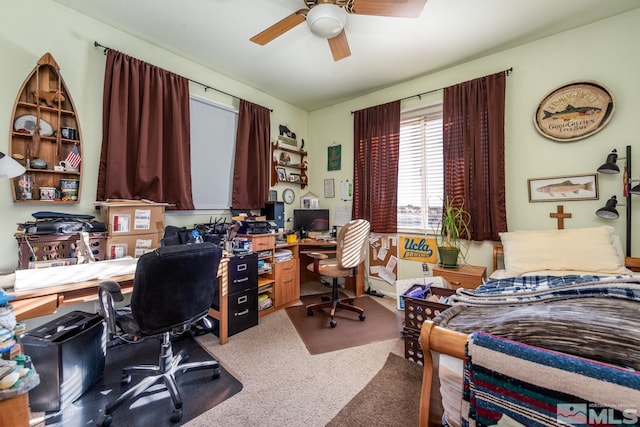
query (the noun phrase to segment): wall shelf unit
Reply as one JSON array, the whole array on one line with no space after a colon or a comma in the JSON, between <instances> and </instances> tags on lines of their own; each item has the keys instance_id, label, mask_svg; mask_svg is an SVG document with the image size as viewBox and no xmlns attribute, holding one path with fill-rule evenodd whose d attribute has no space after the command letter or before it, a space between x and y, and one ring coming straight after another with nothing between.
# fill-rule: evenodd
<instances>
[{"instance_id":1,"label":"wall shelf unit","mask_svg":"<svg viewBox=\"0 0 640 427\"><path fill-rule=\"evenodd\" d=\"M278 142L271 142L271 160L272 164L271 175L271 187L279 183L287 183L299 185L302 190L308 185L307 170L307 165L305 159L308 152L278 145ZM290 181L291 174L295 174L299 175L299 181ZM279 168L285 171L286 179L282 179Z\"/></svg>"},{"instance_id":2,"label":"wall shelf unit","mask_svg":"<svg viewBox=\"0 0 640 427\"><path fill-rule=\"evenodd\" d=\"M81 183L81 165L76 168L59 164L73 151L82 157L82 135L76 109L68 89L60 73L60 68L51 54L47 53L38 60L36 66L26 78L17 95L13 110L9 134L10 145L9 150L11 156L26 167L25 175L13 179L12 192L14 203L38 203L42 202L68 204L79 202ZM43 186L56 189L54 200L40 200L40 190ZM73 185L73 181L77 181L75 193L60 194L63 181L65 185Z\"/></svg>"}]
</instances>

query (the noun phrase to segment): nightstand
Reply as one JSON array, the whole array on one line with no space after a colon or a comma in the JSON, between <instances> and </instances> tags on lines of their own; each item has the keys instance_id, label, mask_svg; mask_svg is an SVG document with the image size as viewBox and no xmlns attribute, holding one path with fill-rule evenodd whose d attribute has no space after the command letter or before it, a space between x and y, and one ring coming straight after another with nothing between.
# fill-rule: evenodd
<instances>
[{"instance_id":1,"label":"nightstand","mask_svg":"<svg viewBox=\"0 0 640 427\"><path fill-rule=\"evenodd\" d=\"M486 267L482 266L476 266L468 264L462 264L455 268L445 268L438 265L434 266L433 271L433 275L442 277L455 289L462 287L470 289L474 289L481 284L482 284L486 274Z\"/></svg>"}]
</instances>

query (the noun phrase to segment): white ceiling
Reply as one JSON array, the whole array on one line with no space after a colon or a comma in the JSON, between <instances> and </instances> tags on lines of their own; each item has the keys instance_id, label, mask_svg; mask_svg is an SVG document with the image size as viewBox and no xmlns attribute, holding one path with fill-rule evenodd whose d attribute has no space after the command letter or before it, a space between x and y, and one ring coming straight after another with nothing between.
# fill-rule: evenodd
<instances>
[{"instance_id":1,"label":"white ceiling","mask_svg":"<svg viewBox=\"0 0 640 427\"><path fill-rule=\"evenodd\" d=\"M352 55L338 62L333 61L327 42L312 35L304 22L263 47L249 41L251 37L297 10L305 7L303 0L52 0L58 3L147 41L305 110L312 111L387 86L479 57L640 7L639 0L428 0L420 17L415 19L349 15L345 28ZM126 46L110 46L108 40L98 40L106 45L127 53Z\"/></svg>"}]
</instances>

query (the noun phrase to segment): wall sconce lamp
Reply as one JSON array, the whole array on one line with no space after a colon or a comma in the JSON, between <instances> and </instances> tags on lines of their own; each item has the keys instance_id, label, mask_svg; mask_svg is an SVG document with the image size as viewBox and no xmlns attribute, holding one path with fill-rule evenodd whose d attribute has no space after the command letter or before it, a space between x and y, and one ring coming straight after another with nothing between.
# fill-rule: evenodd
<instances>
[{"instance_id":1,"label":"wall sconce lamp","mask_svg":"<svg viewBox=\"0 0 640 427\"><path fill-rule=\"evenodd\" d=\"M0 178L13 178L17 176L21 175L25 173L25 168L19 163L17 161L1 152L0 153Z\"/></svg>"},{"instance_id":2,"label":"wall sconce lamp","mask_svg":"<svg viewBox=\"0 0 640 427\"><path fill-rule=\"evenodd\" d=\"M617 204L617 199L615 195L607 201L605 206L597 210L596 213L597 216L603 219L611 220L615 220L619 218L619 214L616 208Z\"/></svg>"},{"instance_id":3,"label":"wall sconce lamp","mask_svg":"<svg viewBox=\"0 0 640 427\"><path fill-rule=\"evenodd\" d=\"M611 153L607 157L606 162L600 166L596 171L600 173L611 174L616 174L620 173L620 169L616 163L618 158L617 150L613 149Z\"/></svg>"},{"instance_id":4,"label":"wall sconce lamp","mask_svg":"<svg viewBox=\"0 0 640 427\"><path fill-rule=\"evenodd\" d=\"M631 257L631 234L632 225L631 221L632 215L631 194L640 194L640 184L631 187L632 182L640 182L640 180L632 180L628 178L631 176L631 147L629 144L626 148L625 157L619 157L615 148L607 157L606 162L597 169L598 173L611 174L620 174L620 168L616 163L618 159L625 159L624 178L623 176L624 193L626 200L626 204L621 206L626 206L626 256ZM616 207L618 205L616 196L614 195L607 201L605 206L596 211L596 215L601 218L608 220L614 220L619 218L619 214Z\"/></svg>"}]
</instances>

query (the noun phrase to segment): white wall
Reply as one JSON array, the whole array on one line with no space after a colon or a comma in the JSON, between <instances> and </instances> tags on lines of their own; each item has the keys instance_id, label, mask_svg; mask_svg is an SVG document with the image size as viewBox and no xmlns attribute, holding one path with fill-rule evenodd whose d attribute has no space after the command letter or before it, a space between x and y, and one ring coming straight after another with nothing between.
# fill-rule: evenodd
<instances>
[{"instance_id":1,"label":"white wall","mask_svg":"<svg viewBox=\"0 0 640 427\"><path fill-rule=\"evenodd\" d=\"M614 193L623 204L621 176L599 176L600 200L536 203L528 203L527 178L593 173L613 147L623 153L626 145L634 145L633 162L636 178L640 178L640 147L638 143L637 126L640 110L640 80L638 76L640 61L635 44L640 38L640 10L631 12L438 72L311 113L309 121L309 137L314 143L309 155L313 161L310 176L311 190L322 196L322 182L324 177L333 177L338 181L352 176L353 121L351 112L360 109L458 83L513 67L513 72L507 79L505 139L508 230L529 229L554 229L558 223L548 215L556 210L556 204L563 204L565 212L571 213L573 218L565 220L565 228L571 228L606 224L613 225L624 240L624 207L619 221L607 222L596 217L593 213ZM604 84L613 95L616 109L610 122L603 130L588 138L576 142L562 143L548 139L539 134L533 125L533 115L540 101L551 91L569 82L591 80ZM492 267L492 242L473 244L466 259L469 263ZM340 172L326 172L326 148L334 141L343 144L343 166ZM398 278L422 277L420 262L400 261ZM371 287L384 292L392 292L394 288L382 281L374 280ZM321 206L332 207L346 204L337 199L321 200ZM640 209L640 198L633 198L635 213ZM637 242L640 224L636 221L633 236ZM637 243L632 255L640 256L640 247ZM433 101L428 97L423 97L424 104ZM413 98L412 105L420 102Z\"/></svg>"}]
</instances>

